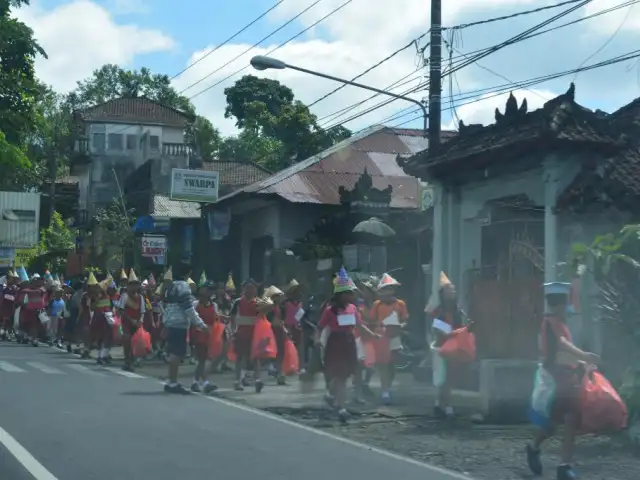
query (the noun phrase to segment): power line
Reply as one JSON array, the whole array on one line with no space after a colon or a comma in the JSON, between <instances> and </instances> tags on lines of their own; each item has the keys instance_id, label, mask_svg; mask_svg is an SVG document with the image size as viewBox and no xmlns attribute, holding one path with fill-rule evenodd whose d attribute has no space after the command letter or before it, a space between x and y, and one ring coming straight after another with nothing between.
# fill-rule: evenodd
<instances>
[{"instance_id":1,"label":"power line","mask_svg":"<svg viewBox=\"0 0 640 480\"><path fill-rule=\"evenodd\" d=\"M496 22L511 19L518 17L537 13L548 10L562 7L571 4L577 3L583 0L568 0L560 3L537 8L502 16L459 25L451 27L442 27L442 30L461 30L467 28Z\"/></svg>"},{"instance_id":2,"label":"power line","mask_svg":"<svg viewBox=\"0 0 640 480\"><path fill-rule=\"evenodd\" d=\"M308 27L301 31L265 54L268 55L276 51L315 27L319 24L351 3L354 0L347 0L320 19L315 22ZM249 66L247 65L236 71L217 82L207 87L189 98L191 100L196 97L217 86L241 72L249 68ZM315 0L317 1L310 6L312 6L323 0ZM305 12L303 11L298 16ZM247 52L243 52L242 55ZM209 76L213 74L213 71ZM219 69L215 71L221 70Z\"/></svg>"},{"instance_id":3,"label":"power line","mask_svg":"<svg viewBox=\"0 0 640 480\"><path fill-rule=\"evenodd\" d=\"M450 75L482 59L497 51L529 38L534 33L560 18L561 18L588 4L594 0L582 0L570 8L548 19L501 43L488 48L475 55L470 58L463 59L451 68L442 73L442 79L447 75ZM397 99L390 99L380 103L375 107L370 108L359 114L353 116L347 120L340 122L342 124L352 121L377 109L387 105L395 101ZM322 126L327 129L333 128L338 125L333 125L329 127ZM414 93L410 91L402 94Z\"/></svg>"},{"instance_id":4,"label":"power line","mask_svg":"<svg viewBox=\"0 0 640 480\"><path fill-rule=\"evenodd\" d=\"M412 46L417 46L417 42L430 32L426 32L419 37L413 40L406 45L398 49L386 57L354 77L350 81L355 81L375 69L379 67L402 52L406 50ZM347 86L349 84L343 84L308 105L309 108L324 100Z\"/></svg>"},{"instance_id":5,"label":"power line","mask_svg":"<svg viewBox=\"0 0 640 480\"><path fill-rule=\"evenodd\" d=\"M279 0L277 3L257 17L255 19L211 50L197 60L188 65L182 70L169 79L173 80L218 50L233 40L248 29L259 21L285 1L283 0Z\"/></svg>"},{"instance_id":6,"label":"power line","mask_svg":"<svg viewBox=\"0 0 640 480\"><path fill-rule=\"evenodd\" d=\"M279 27L239 54L221 66L209 73L179 92L180 94L192 88L234 62L239 59L247 53L257 47L264 42L286 27L323 0L315 0L314 2Z\"/></svg>"}]
</instances>

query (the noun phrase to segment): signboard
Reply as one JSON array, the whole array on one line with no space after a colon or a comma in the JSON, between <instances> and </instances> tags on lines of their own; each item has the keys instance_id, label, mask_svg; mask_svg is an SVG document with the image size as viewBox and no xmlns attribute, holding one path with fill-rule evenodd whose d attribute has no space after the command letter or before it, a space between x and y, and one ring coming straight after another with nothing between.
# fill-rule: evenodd
<instances>
[{"instance_id":1,"label":"signboard","mask_svg":"<svg viewBox=\"0 0 640 480\"><path fill-rule=\"evenodd\" d=\"M179 169L172 169L170 198L173 200L204 203L214 203L218 201L219 183L219 173L201 170Z\"/></svg>"},{"instance_id":2,"label":"signboard","mask_svg":"<svg viewBox=\"0 0 640 480\"><path fill-rule=\"evenodd\" d=\"M14 261L15 251L13 247L0 247L0 268L6 268L12 266Z\"/></svg>"},{"instance_id":3,"label":"signboard","mask_svg":"<svg viewBox=\"0 0 640 480\"><path fill-rule=\"evenodd\" d=\"M23 266L27 266L30 262L36 255L36 251L35 247L30 249L15 249L14 266L18 267Z\"/></svg>"},{"instance_id":4,"label":"signboard","mask_svg":"<svg viewBox=\"0 0 640 480\"><path fill-rule=\"evenodd\" d=\"M164 259L166 255L167 245L167 240L165 236L158 236L144 235L141 240L141 247L142 245L141 253L143 257L152 258L156 264L164 265Z\"/></svg>"}]
</instances>

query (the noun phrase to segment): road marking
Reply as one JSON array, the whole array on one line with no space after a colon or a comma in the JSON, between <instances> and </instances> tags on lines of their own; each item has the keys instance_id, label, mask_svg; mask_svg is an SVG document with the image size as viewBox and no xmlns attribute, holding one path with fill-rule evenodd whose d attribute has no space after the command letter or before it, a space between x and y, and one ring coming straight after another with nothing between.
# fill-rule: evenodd
<instances>
[{"instance_id":1,"label":"road marking","mask_svg":"<svg viewBox=\"0 0 640 480\"><path fill-rule=\"evenodd\" d=\"M20 444L7 432L0 426L0 442L32 476L36 480L59 480L50 472L40 463Z\"/></svg>"},{"instance_id":2,"label":"road marking","mask_svg":"<svg viewBox=\"0 0 640 480\"><path fill-rule=\"evenodd\" d=\"M104 377L105 375L100 372L82 365L76 364L67 364L66 366L71 369L81 373L96 376Z\"/></svg>"},{"instance_id":3,"label":"road marking","mask_svg":"<svg viewBox=\"0 0 640 480\"><path fill-rule=\"evenodd\" d=\"M8 362L4 361L0 361L0 370L2 370L9 373L25 373L26 371Z\"/></svg>"},{"instance_id":4,"label":"road marking","mask_svg":"<svg viewBox=\"0 0 640 480\"><path fill-rule=\"evenodd\" d=\"M149 378L135 373L116 369L117 368L105 368L105 370L107 370L111 372L128 378L133 378L138 379Z\"/></svg>"},{"instance_id":5,"label":"road marking","mask_svg":"<svg viewBox=\"0 0 640 480\"><path fill-rule=\"evenodd\" d=\"M47 374L65 375L64 374L64 372L53 367L48 366L45 364L37 362L26 362L26 364Z\"/></svg>"}]
</instances>

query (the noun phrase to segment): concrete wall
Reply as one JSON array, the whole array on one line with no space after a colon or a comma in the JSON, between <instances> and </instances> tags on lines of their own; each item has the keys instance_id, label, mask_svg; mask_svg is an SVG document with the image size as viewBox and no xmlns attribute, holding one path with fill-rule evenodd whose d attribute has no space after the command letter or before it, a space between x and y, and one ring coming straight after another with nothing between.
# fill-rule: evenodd
<instances>
[{"instance_id":1,"label":"concrete wall","mask_svg":"<svg viewBox=\"0 0 640 480\"><path fill-rule=\"evenodd\" d=\"M39 240L40 206L40 194L36 193L12 192L0 192L0 246L24 248L32 247L37 244Z\"/></svg>"}]
</instances>

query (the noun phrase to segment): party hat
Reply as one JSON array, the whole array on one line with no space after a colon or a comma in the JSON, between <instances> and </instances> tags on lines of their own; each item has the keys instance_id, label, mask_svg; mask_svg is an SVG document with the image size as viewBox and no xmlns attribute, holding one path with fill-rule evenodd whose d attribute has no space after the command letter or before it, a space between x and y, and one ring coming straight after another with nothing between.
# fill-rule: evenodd
<instances>
[{"instance_id":1,"label":"party hat","mask_svg":"<svg viewBox=\"0 0 640 480\"><path fill-rule=\"evenodd\" d=\"M349 276L345 268L342 266L338 273L334 287L334 293L340 293L344 292L353 291L357 289L354 283Z\"/></svg>"},{"instance_id":2,"label":"party hat","mask_svg":"<svg viewBox=\"0 0 640 480\"><path fill-rule=\"evenodd\" d=\"M124 268L122 268L120 272L119 280L128 280L128 277L126 272Z\"/></svg>"},{"instance_id":3,"label":"party hat","mask_svg":"<svg viewBox=\"0 0 640 480\"><path fill-rule=\"evenodd\" d=\"M230 272L225 286L226 290L231 291L235 291L236 289L236 287L232 276L232 272Z\"/></svg>"},{"instance_id":4,"label":"party hat","mask_svg":"<svg viewBox=\"0 0 640 480\"><path fill-rule=\"evenodd\" d=\"M25 282L29 281L29 277L27 272L24 266L20 266L16 271L17 274L21 282Z\"/></svg>"},{"instance_id":5,"label":"party hat","mask_svg":"<svg viewBox=\"0 0 640 480\"><path fill-rule=\"evenodd\" d=\"M200 277L199 282L199 286L204 286L207 281L207 279L205 271L203 270Z\"/></svg>"},{"instance_id":6,"label":"party hat","mask_svg":"<svg viewBox=\"0 0 640 480\"><path fill-rule=\"evenodd\" d=\"M131 283L139 283L139 280L133 268L131 268L130 271L128 278L128 282Z\"/></svg>"},{"instance_id":7,"label":"party hat","mask_svg":"<svg viewBox=\"0 0 640 480\"><path fill-rule=\"evenodd\" d=\"M93 272L89 272L89 275L87 281L87 285L89 286L93 286L98 285L98 282Z\"/></svg>"},{"instance_id":8,"label":"party hat","mask_svg":"<svg viewBox=\"0 0 640 480\"><path fill-rule=\"evenodd\" d=\"M164 275L163 278L164 281L171 281L173 280L172 273L172 269L170 266L169 268Z\"/></svg>"},{"instance_id":9,"label":"party hat","mask_svg":"<svg viewBox=\"0 0 640 480\"><path fill-rule=\"evenodd\" d=\"M392 277L387 273L384 273L379 283L377 288L379 290L386 287L392 287L399 286L400 284L397 280Z\"/></svg>"}]
</instances>

